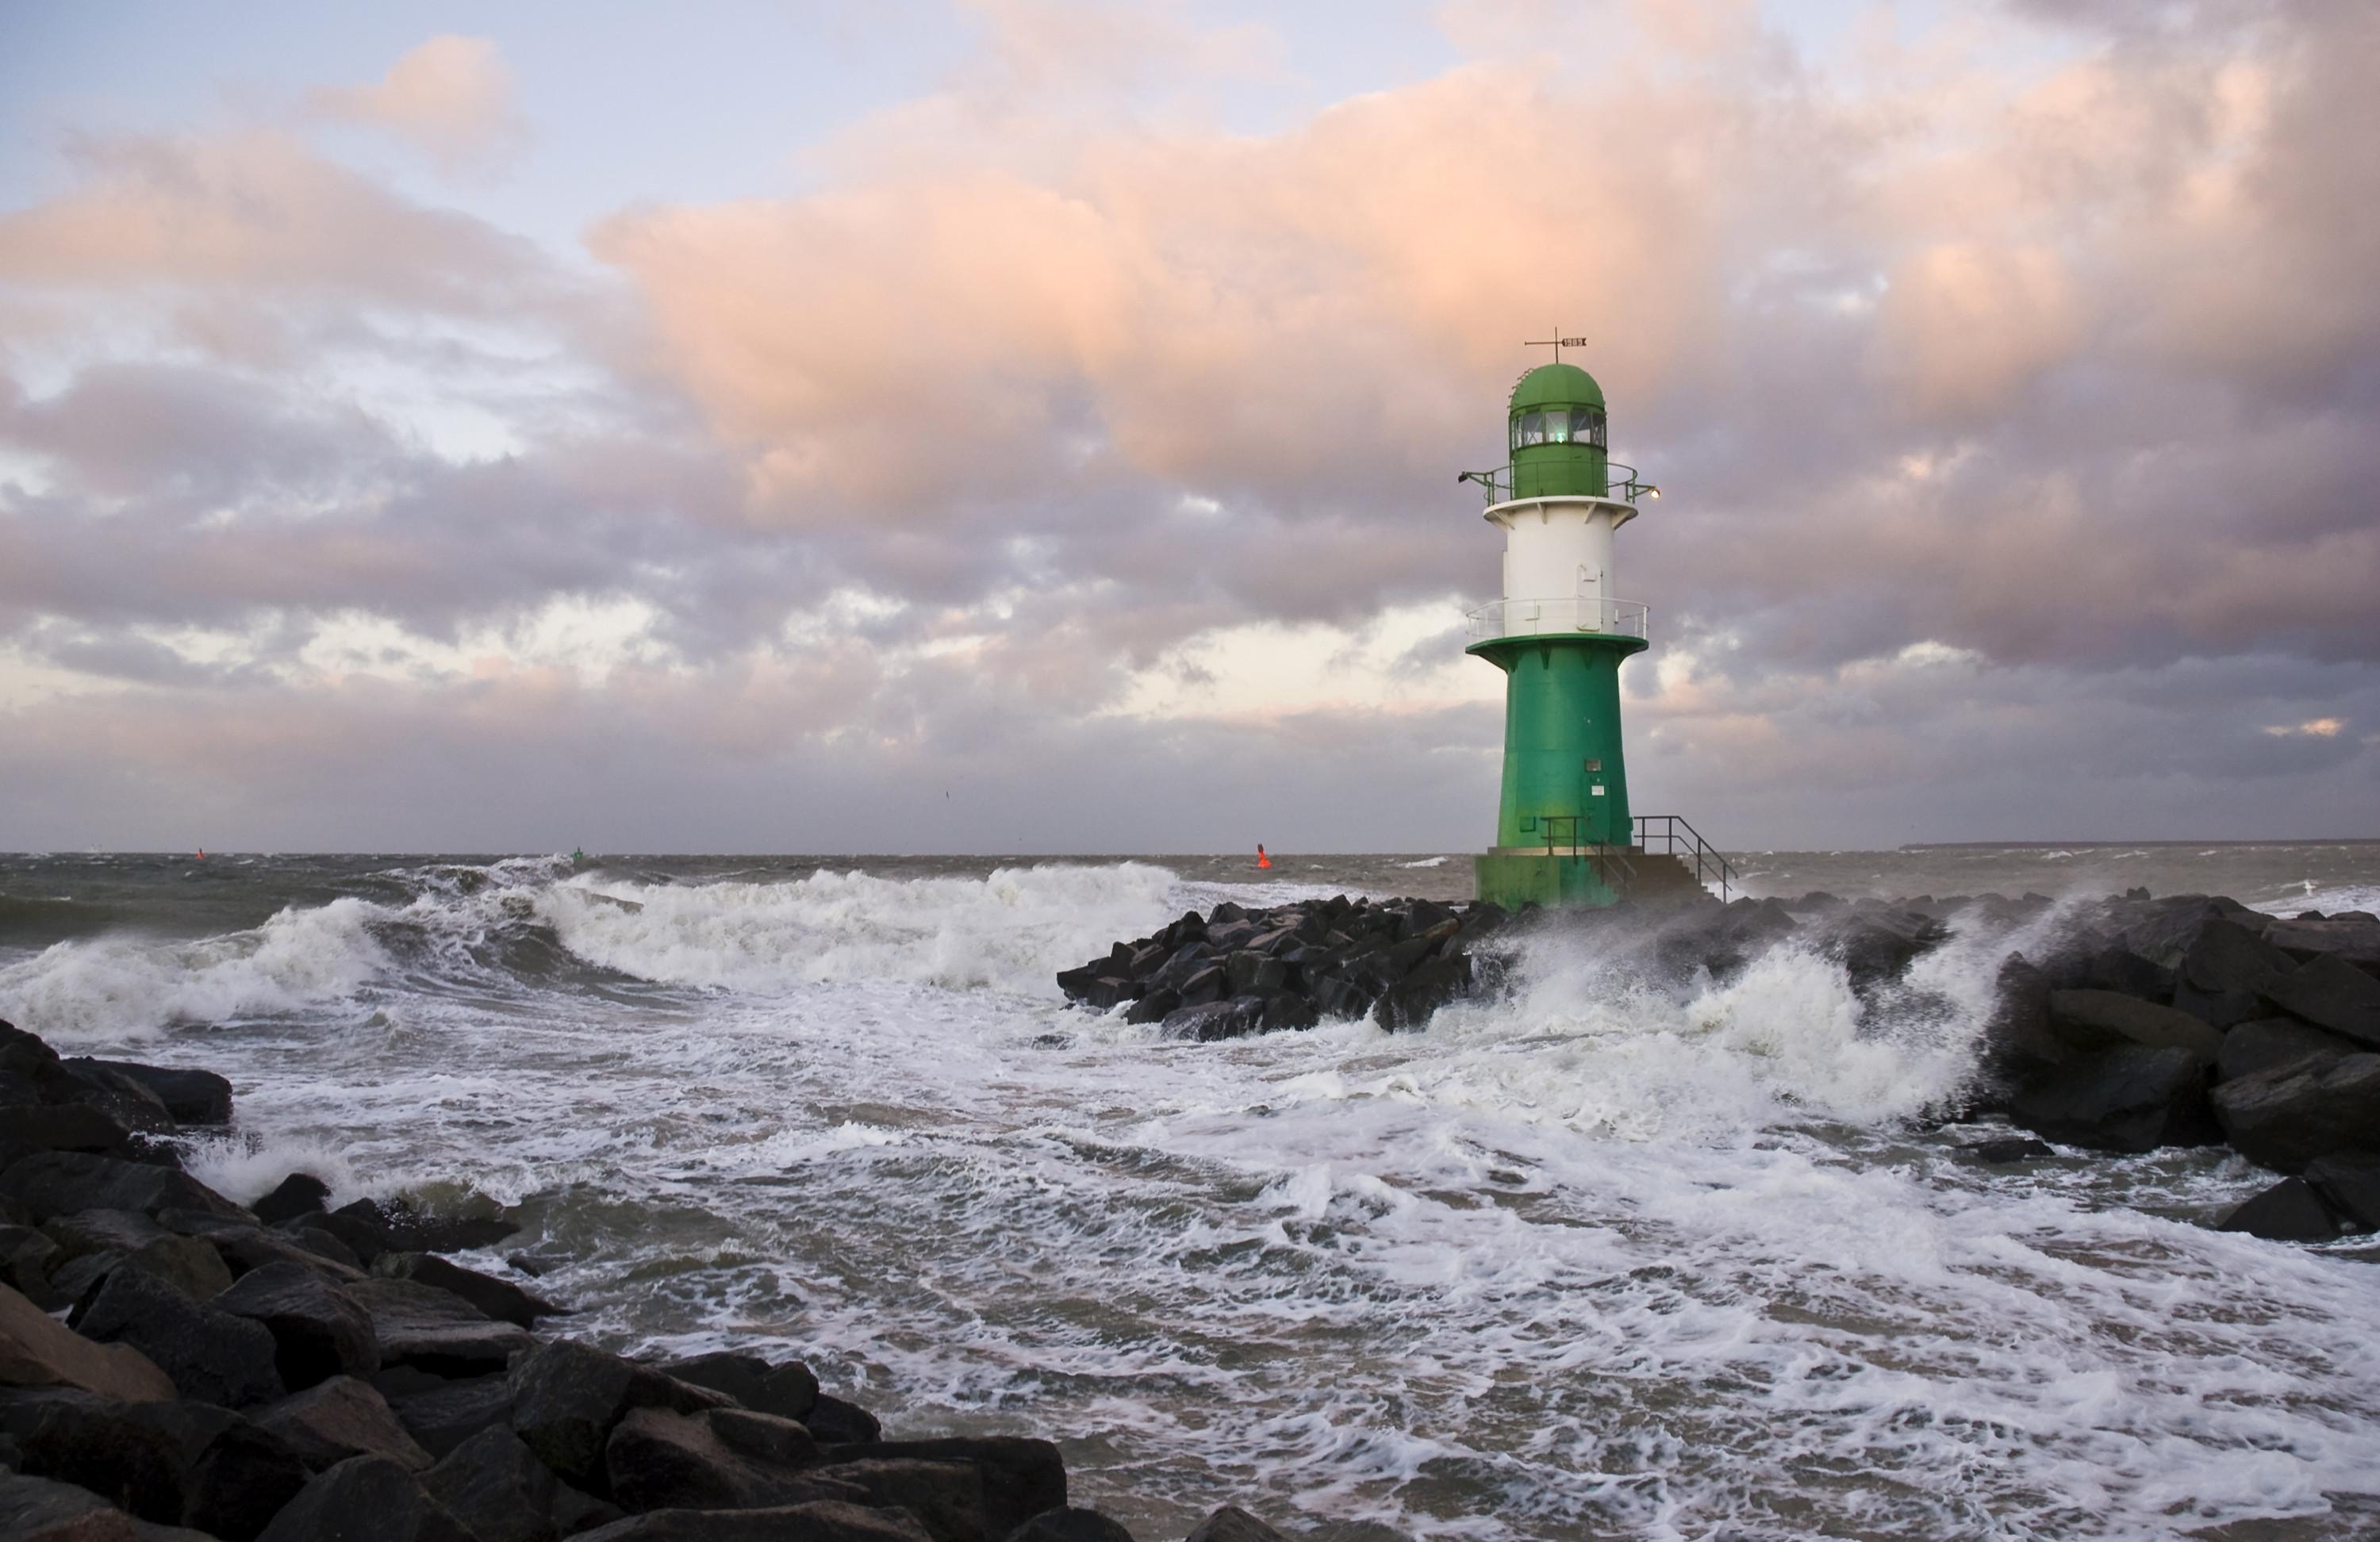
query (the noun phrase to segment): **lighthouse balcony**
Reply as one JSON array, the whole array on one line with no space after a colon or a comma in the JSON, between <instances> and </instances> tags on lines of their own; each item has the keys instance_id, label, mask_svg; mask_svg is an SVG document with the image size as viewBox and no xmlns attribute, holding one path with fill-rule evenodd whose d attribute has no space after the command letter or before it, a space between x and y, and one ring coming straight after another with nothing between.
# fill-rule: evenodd
<instances>
[{"instance_id":1,"label":"lighthouse balcony","mask_svg":"<svg viewBox=\"0 0 2380 1542\"><path fill-rule=\"evenodd\" d=\"M1579 597L1499 600L1471 611L1466 615L1468 639L1475 643L1504 637L1557 635L1600 635L1647 638L1648 612L1645 604L1622 600Z\"/></svg>"}]
</instances>

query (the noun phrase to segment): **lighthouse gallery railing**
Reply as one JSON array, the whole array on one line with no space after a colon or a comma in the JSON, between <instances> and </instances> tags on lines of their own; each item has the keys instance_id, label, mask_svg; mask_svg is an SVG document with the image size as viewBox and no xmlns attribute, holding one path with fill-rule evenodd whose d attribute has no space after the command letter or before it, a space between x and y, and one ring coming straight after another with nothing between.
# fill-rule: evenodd
<instances>
[{"instance_id":1,"label":"lighthouse gallery railing","mask_svg":"<svg viewBox=\"0 0 2380 1542\"><path fill-rule=\"evenodd\" d=\"M1560 598L1500 600L1466 613L1466 634L1472 642L1507 637L1585 634L1647 637L1648 610L1644 603L1613 599L1566 597Z\"/></svg>"}]
</instances>

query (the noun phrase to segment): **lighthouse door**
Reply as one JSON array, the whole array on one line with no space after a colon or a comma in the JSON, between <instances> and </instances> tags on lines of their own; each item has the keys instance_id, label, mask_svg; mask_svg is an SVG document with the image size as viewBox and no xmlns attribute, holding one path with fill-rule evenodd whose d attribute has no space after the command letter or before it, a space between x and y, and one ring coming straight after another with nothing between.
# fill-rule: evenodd
<instances>
[{"instance_id":1,"label":"lighthouse door","mask_svg":"<svg viewBox=\"0 0 2380 1542\"><path fill-rule=\"evenodd\" d=\"M1600 570L1581 564L1578 569L1576 604L1576 626L1580 631L1597 632L1606 630L1603 622L1602 574Z\"/></svg>"}]
</instances>

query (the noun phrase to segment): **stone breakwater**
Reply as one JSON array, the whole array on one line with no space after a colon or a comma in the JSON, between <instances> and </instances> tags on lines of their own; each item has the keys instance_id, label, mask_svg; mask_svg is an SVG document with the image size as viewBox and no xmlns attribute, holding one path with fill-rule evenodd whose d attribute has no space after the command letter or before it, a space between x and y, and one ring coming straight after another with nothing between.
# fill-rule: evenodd
<instances>
[{"instance_id":1,"label":"stone breakwater","mask_svg":"<svg viewBox=\"0 0 2380 1542\"><path fill-rule=\"evenodd\" d=\"M2283 1177L2226 1217L2223 1227L2280 1241L2317 1242L2380 1229L2380 918L2367 912L2276 917L2219 896L2154 897L2140 892L2059 907L2041 894L1848 903L1833 895L1512 914L1487 904L1332 898L1253 910L1225 902L1056 977L1070 1000L1187 1039L1216 1040L1366 1016L1386 1030L1419 1029L1447 1002L1503 992L1514 964L1534 943L1554 942L1609 955L1640 984L1676 990L1700 978L1725 985L1773 946L1803 946L1840 962L1852 987L1877 1015L1943 1014L1951 1006L1911 980L1912 965L1961 933L2026 937L2002 958L1973 1078L1943 1117L2001 1116L2030 1135L1977 1142L1982 1161L2017 1163L2064 1147L2117 1154L2223 1143Z\"/></svg>"},{"instance_id":2,"label":"stone breakwater","mask_svg":"<svg viewBox=\"0 0 2380 1542\"><path fill-rule=\"evenodd\" d=\"M546 1330L569 1309L537 1293L533 1257L508 1259L514 1279L462 1267L444 1255L498 1246L515 1229L502 1219L445 1217L368 1200L327 1210L325 1184L297 1173L252 1206L237 1205L181 1170L187 1142L234 1123L232 1086L212 1073L60 1057L38 1036L0 1023L0 1536L18 1542L387 1539L391 1542L1132 1542L1125 1526L1068 1501L1067 1474L1056 1445L1026 1438L895 1439L867 1411L823 1390L806 1365L729 1352L659 1363L614 1354ZM1281 1534L1240 1509L1225 1506L1192 1532L1193 1542L1281 1542Z\"/></svg>"}]
</instances>

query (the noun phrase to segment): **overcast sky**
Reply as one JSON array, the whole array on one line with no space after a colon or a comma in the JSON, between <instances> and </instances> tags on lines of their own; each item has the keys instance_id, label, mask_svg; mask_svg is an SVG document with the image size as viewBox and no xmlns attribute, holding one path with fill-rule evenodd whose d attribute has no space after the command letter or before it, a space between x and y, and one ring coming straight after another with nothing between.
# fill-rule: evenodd
<instances>
[{"instance_id":1,"label":"overcast sky","mask_svg":"<svg viewBox=\"0 0 2380 1542\"><path fill-rule=\"evenodd\" d=\"M1635 807L1685 813L1723 847L1883 845L1912 841L2380 834L2380 7L2359 0L1757 5L1749 0L1458 0L1445 6L981 3L210 6L100 2L0 13L0 848L863 851L1475 850L1493 836L1503 677L1463 652L1463 608L1494 596L1501 540L1454 473L1503 460L1503 396L1555 325L1609 395L1614 450L1665 490L1619 537L1617 591L1651 606L1654 648L1623 671Z\"/></svg>"}]
</instances>

